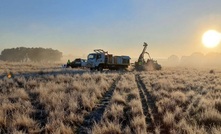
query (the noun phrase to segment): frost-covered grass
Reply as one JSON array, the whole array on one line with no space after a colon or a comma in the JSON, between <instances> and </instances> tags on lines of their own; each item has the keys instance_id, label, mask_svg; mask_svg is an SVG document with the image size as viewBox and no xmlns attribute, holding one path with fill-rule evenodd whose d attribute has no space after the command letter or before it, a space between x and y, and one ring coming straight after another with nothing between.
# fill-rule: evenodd
<instances>
[{"instance_id":1,"label":"frost-covered grass","mask_svg":"<svg viewBox=\"0 0 221 134\"><path fill-rule=\"evenodd\" d=\"M81 73L69 73L74 69L62 69L60 64L14 63L0 62L0 77L10 72L16 74L11 78L1 77L0 82L0 133L77 133L85 118L88 115L95 109L111 86L116 79L121 75L121 79L117 82L116 87L108 105L107 105L100 121L94 124L91 130L88 130L89 133L139 133L137 134L149 133L148 126L145 121L145 115L143 111L141 100L135 77L136 73L140 76L147 89L156 101L155 102L161 122L157 122L155 128L155 133L161 133L161 126L166 126L171 133L208 133L219 134L221 130L221 70L215 69L173 68L164 68L160 71L138 72L104 72L102 73L85 71ZM26 76L27 73L39 74ZM52 73L57 71L62 73Z\"/></svg>"},{"instance_id":2,"label":"frost-covered grass","mask_svg":"<svg viewBox=\"0 0 221 134\"><path fill-rule=\"evenodd\" d=\"M51 75L47 75L36 77L32 77L26 78L22 76L16 76L10 79L6 77L0 80L0 122L0 131L3 133L15 133L20 131L27 133L38 133L42 132L49 133L72 133L76 132L77 127L81 125L83 121L84 116L91 112L92 110L102 97L109 88L118 75L119 74L114 73L110 74L94 73L86 73L82 74L71 74Z\"/></svg>"},{"instance_id":3,"label":"frost-covered grass","mask_svg":"<svg viewBox=\"0 0 221 134\"><path fill-rule=\"evenodd\" d=\"M108 106L105 111L101 121L99 123L95 124L93 128L91 133L95 134L114 133L119 133L134 134L132 133L141 134L145 134L146 132L147 127L145 121L145 117L142 110L142 107L136 83L134 74L130 73L129 73L122 75L120 80L117 85L111 100Z\"/></svg>"},{"instance_id":4,"label":"frost-covered grass","mask_svg":"<svg viewBox=\"0 0 221 134\"><path fill-rule=\"evenodd\" d=\"M162 116L162 123L169 128L171 133L220 133L221 125L221 76L221 71L219 70L200 69L178 68L168 68L161 71L143 72L141 74L142 79L148 89L156 99L156 106L157 104L159 114Z\"/></svg>"}]
</instances>

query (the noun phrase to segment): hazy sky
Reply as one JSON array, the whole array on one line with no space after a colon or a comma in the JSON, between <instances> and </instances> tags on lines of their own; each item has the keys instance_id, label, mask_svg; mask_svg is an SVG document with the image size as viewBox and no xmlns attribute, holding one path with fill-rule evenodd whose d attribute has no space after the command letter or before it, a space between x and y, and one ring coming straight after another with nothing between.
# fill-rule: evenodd
<instances>
[{"instance_id":1,"label":"hazy sky","mask_svg":"<svg viewBox=\"0 0 221 134\"><path fill-rule=\"evenodd\" d=\"M149 43L148 50L153 57L167 57L173 54L180 56L185 55L189 55L194 52L201 52L206 53L212 51L221 52L221 44L215 48L211 49L204 47L201 42L201 38L204 32L210 29L214 29L221 32L221 0L146 0L0 0L0 52L5 48L20 47L20 46L29 47L41 47L57 49L63 52L65 55L70 54L84 57L95 48L101 48L118 55L129 55L132 57L138 57L143 48L143 42Z\"/></svg>"}]
</instances>

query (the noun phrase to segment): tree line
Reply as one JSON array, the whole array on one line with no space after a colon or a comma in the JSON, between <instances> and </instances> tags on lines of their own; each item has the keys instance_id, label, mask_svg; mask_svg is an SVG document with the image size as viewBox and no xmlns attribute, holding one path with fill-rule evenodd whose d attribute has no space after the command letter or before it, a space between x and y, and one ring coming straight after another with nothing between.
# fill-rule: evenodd
<instances>
[{"instance_id":1,"label":"tree line","mask_svg":"<svg viewBox=\"0 0 221 134\"><path fill-rule=\"evenodd\" d=\"M53 62L61 60L62 56L62 52L58 51L59 50L54 50L51 48L30 48L22 47L19 47L15 48L5 49L1 52L0 59L1 60L5 61L20 62L25 62L29 61L38 62Z\"/></svg>"}]
</instances>

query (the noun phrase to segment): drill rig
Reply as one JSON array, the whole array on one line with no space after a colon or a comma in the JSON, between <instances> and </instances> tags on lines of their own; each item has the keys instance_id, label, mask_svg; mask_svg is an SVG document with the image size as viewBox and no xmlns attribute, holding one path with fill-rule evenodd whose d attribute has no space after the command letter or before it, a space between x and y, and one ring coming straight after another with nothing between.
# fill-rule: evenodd
<instances>
[{"instance_id":1,"label":"drill rig","mask_svg":"<svg viewBox=\"0 0 221 134\"><path fill-rule=\"evenodd\" d=\"M154 60L151 58L149 53L147 52L146 51L148 44L144 42L144 46L143 44L144 47L142 53L141 53L137 62L135 62L135 69L138 71L154 70L160 70L162 68L160 64L158 64L156 60ZM147 54L149 58L149 59L146 60L148 61L145 61L144 56L146 54Z\"/></svg>"}]
</instances>

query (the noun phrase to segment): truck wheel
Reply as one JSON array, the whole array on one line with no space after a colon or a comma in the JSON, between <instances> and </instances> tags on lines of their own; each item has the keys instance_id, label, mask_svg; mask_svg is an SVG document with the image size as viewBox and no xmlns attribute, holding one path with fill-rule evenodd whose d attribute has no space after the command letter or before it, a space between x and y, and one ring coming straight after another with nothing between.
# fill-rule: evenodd
<instances>
[{"instance_id":1,"label":"truck wheel","mask_svg":"<svg viewBox=\"0 0 221 134\"><path fill-rule=\"evenodd\" d=\"M97 70L99 71L103 71L103 67L100 66L100 68L99 66Z\"/></svg>"}]
</instances>

